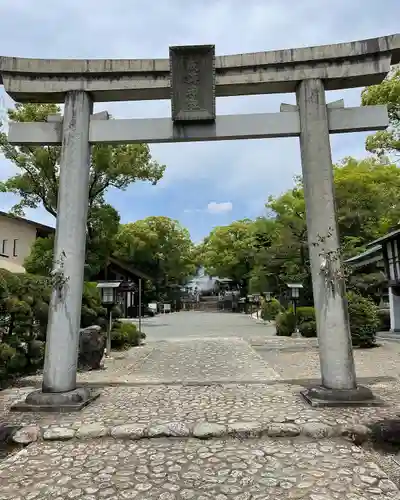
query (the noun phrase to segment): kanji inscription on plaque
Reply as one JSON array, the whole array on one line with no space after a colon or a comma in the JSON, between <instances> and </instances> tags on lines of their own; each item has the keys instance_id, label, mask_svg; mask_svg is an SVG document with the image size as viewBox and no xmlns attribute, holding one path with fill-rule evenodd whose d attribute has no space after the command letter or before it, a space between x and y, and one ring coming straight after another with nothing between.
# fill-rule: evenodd
<instances>
[{"instance_id":1,"label":"kanji inscription on plaque","mask_svg":"<svg viewBox=\"0 0 400 500\"><path fill-rule=\"evenodd\" d=\"M170 47L170 67L172 120L176 122L207 121L211 121L215 120L215 45L201 45L199 46L182 46Z\"/></svg>"}]
</instances>

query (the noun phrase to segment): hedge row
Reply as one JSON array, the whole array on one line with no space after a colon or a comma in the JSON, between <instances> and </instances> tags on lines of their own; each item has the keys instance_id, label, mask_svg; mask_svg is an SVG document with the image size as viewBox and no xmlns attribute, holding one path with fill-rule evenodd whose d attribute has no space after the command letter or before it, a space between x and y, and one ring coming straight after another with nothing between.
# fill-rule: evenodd
<instances>
[{"instance_id":1,"label":"hedge row","mask_svg":"<svg viewBox=\"0 0 400 500\"><path fill-rule=\"evenodd\" d=\"M379 315L379 309L373 301L353 292L348 292L347 296L351 335L353 345L364 348L373 347L376 343L376 332L380 329L381 321ZM302 336L305 337L317 337L315 312L313 307L299 307L297 310L297 325ZM278 313L275 319L276 325L277 335L284 336L291 336L295 329L295 317L293 309L291 307L289 310Z\"/></svg>"}]
</instances>

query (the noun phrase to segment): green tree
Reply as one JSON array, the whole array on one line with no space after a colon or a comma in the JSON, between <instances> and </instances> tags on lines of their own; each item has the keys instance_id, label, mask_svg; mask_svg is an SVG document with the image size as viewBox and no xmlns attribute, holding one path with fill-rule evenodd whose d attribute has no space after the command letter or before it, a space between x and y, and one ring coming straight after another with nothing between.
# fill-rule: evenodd
<instances>
[{"instance_id":1,"label":"green tree","mask_svg":"<svg viewBox=\"0 0 400 500\"><path fill-rule=\"evenodd\" d=\"M265 219L269 222L268 233L269 245L259 250L255 258L256 265L253 271L253 276L262 276L264 281L263 288L280 296L286 291L288 282L301 282L305 288L301 296L306 299L311 295L311 284L309 273L307 230L305 216L305 205L301 179L295 178L295 187L277 197L270 196L266 204L268 215Z\"/></svg>"},{"instance_id":2,"label":"green tree","mask_svg":"<svg viewBox=\"0 0 400 500\"><path fill-rule=\"evenodd\" d=\"M398 66L393 68L386 79L380 84L365 88L362 93L362 105L371 105L386 104L388 107L390 125L388 129L384 131L379 131L367 138L366 143L366 149L380 157L387 155L393 156L400 161L400 67Z\"/></svg>"},{"instance_id":3,"label":"green tree","mask_svg":"<svg viewBox=\"0 0 400 500\"><path fill-rule=\"evenodd\" d=\"M104 263L104 259L113 251L112 244L118 229L119 216L115 209L105 202L105 194L111 187L123 190L136 181L149 181L155 184L162 178L165 168L152 159L148 145L142 144L117 146L99 145L93 146L91 155L87 236L88 274L95 274ZM6 134L0 132L0 151L14 164L18 171L15 175L0 184L0 192L10 192L19 196L20 200L12 209L12 213L23 216L25 208L36 208L41 205L53 216L57 216L57 204L61 147L55 146L34 147L30 146L17 147L9 144ZM9 118L14 121L22 122L35 121L45 121L48 115L60 112L60 108L52 104L17 104L15 109L8 111ZM40 254L40 260L48 263L44 266L36 265L32 259L29 260L30 269L43 270L49 266L49 261L41 251L50 248L51 243L38 242L33 254Z\"/></svg>"},{"instance_id":4,"label":"green tree","mask_svg":"<svg viewBox=\"0 0 400 500\"><path fill-rule=\"evenodd\" d=\"M375 158L371 157L358 161L353 158L346 158L334 168L334 175L338 221L343 251L346 258L354 255L364 248L364 245L376 238L385 234L400 222L400 171L395 164L385 163Z\"/></svg>"},{"instance_id":5,"label":"green tree","mask_svg":"<svg viewBox=\"0 0 400 500\"><path fill-rule=\"evenodd\" d=\"M189 277L193 276L196 270L197 255L188 230L182 227L179 222L164 216L153 216L121 226L116 239L115 255L136 266L155 278L156 288L156 294L165 292L167 284L183 284Z\"/></svg>"},{"instance_id":6,"label":"green tree","mask_svg":"<svg viewBox=\"0 0 400 500\"><path fill-rule=\"evenodd\" d=\"M347 158L334 167L334 177L336 197L336 206L343 258L351 257L364 250L367 243L389 231L391 227L397 225L400 219L400 170L393 164L385 163L378 159L372 157L359 161L352 158ZM252 272L254 282L261 276L268 281L262 285L276 294L285 289L286 282L295 281L302 282L305 287L302 296L307 300L311 300L312 292L308 248L304 196L301 180L297 177L295 187L277 197L270 197L266 205L270 218L274 219L275 227L274 232L268 232L269 245L259 250L255 258L255 265ZM352 279L351 285L372 295L379 289L381 283L375 287L370 283L360 277Z\"/></svg>"},{"instance_id":7,"label":"green tree","mask_svg":"<svg viewBox=\"0 0 400 500\"><path fill-rule=\"evenodd\" d=\"M204 240L201 251L203 264L207 273L212 276L217 276L221 278L229 278L243 285L247 291L252 272L257 245L256 235L254 231L254 221L247 219L232 222L232 224L225 226L219 226L212 230L210 234Z\"/></svg>"},{"instance_id":8,"label":"green tree","mask_svg":"<svg viewBox=\"0 0 400 500\"><path fill-rule=\"evenodd\" d=\"M115 248L115 240L118 230L120 219L118 212L109 204L104 203L100 206L94 206L91 213L90 226L88 224L88 242L86 251L85 278L88 280L99 272ZM51 272L53 260L54 234L44 238L37 238L31 248L30 255L25 259L24 266L28 273L46 276Z\"/></svg>"}]
</instances>

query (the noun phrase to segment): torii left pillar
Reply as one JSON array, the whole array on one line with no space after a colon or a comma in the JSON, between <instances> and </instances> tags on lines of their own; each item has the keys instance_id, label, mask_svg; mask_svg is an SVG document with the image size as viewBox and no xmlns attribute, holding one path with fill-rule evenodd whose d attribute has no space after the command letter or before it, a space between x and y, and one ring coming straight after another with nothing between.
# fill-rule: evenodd
<instances>
[{"instance_id":1,"label":"torii left pillar","mask_svg":"<svg viewBox=\"0 0 400 500\"><path fill-rule=\"evenodd\" d=\"M81 91L71 91L66 94L62 131L62 147L61 156L53 271L53 290L50 304L47 331L45 360L42 390L33 392L27 396L24 405L29 409L56 411L61 409L78 410L90 402L94 395L86 388L77 388L76 381L82 295L83 289L90 166L89 126L93 108L93 103L88 93Z\"/></svg>"}]
</instances>

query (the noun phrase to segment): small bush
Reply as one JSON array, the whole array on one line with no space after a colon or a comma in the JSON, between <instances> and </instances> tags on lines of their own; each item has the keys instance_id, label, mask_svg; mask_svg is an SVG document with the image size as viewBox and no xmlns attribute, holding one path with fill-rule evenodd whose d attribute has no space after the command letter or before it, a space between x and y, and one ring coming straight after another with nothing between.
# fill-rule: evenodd
<instances>
[{"instance_id":1,"label":"small bush","mask_svg":"<svg viewBox=\"0 0 400 500\"><path fill-rule=\"evenodd\" d=\"M297 315L297 319L300 326L301 323L315 322L315 311L314 307L310 306L305 306L307 307L298 307L296 311Z\"/></svg>"},{"instance_id":2,"label":"small bush","mask_svg":"<svg viewBox=\"0 0 400 500\"><path fill-rule=\"evenodd\" d=\"M0 381L5 380L10 372L10 365L12 362L13 358L15 358L17 354L17 350L9 345L4 343L0 343Z\"/></svg>"},{"instance_id":3,"label":"small bush","mask_svg":"<svg viewBox=\"0 0 400 500\"><path fill-rule=\"evenodd\" d=\"M281 312L283 308L278 300L273 298L269 301L265 302L262 307L261 316L264 321L274 321L277 315Z\"/></svg>"},{"instance_id":4,"label":"small bush","mask_svg":"<svg viewBox=\"0 0 400 500\"><path fill-rule=\"evenodd\" d=\"M364 348L374 347L376 344L376 333L380 327L379 309L373 301L353 292L348 292L347 294L351 336L353 345Z\"/></svg>"},{"instance_id":5,"label":"small bush","mask_svg":"<svg viewBox=\"0 0 400 500\"><path fill-rule=\"evenodd\" d=\"M129 323L122 322L116 321L114 327L111 333L111 343L112 349L118 350L122 350L126 349L140 345L141 338L145 337L143 333L141 335L138 331L136 325Z\"/></svg>"},{"instance_id":6,"label":"small bush","mask_svg":"<svg viewBox=\"0 0 400 500\"><path fill-rule=\"evenodd\" d=\"M32 367L36 367L38 368L42 367L44 361L45 349L45 341L33 340L27 344L27 354L29 362Z\"/></svg>"},{"instance_id":7,"label":"small bush","mask_svg":"<svg viewBox=\"0 0 400 500\"><path fill-rule=\"evenodd\" d=\"M381 328L382 320L381 318L385 316L384 312L380 310L372 300L364 297L353 292L349 291L347 295L351 337L353 346L364 348L374 347L376 344L376 332ZM315 315L315 311L313 307L299 307L297 310L297 319L299 331L303 337L317 337ZM276 323L277 335L284 336L291 336L295 328L295 318L293 310L291 309L280 313L276 319Z\"/></svg>"},{"instance_id":8,"label":"small bush","mask_svg":"<svg viewBox=\"0 0 400 500\"><path fill-rule=\"evenodd\" d=\"M317 336L316 323L315 321L307 321L299 324L299 329L300 333L303 337L310 338L315 337Z\"/></svg>"},{"instance_id":9,"label":"small bush","mask_svg":"<svg viewBox=\"0 0 400 500\"><path fill-rule=\"evenodd\" d=\"M102 305L100 292L96 283L90 282L84 282L82 298L81 319L81 328L85 328L94 325L101 325L103 328L107 321L107 310Z\"/></svg>"},{"instance_id":10,"label":"small bush","mask_svg":"<svg viewBox=\"0 0 400 500\"><path fill-rule=\"evenodd\" d=\"M294 331L295 327L295 316L292 310L290 310L279 313L276 318L276 334L279 336L291 336Z\"/></svg>"}]
</instances>

